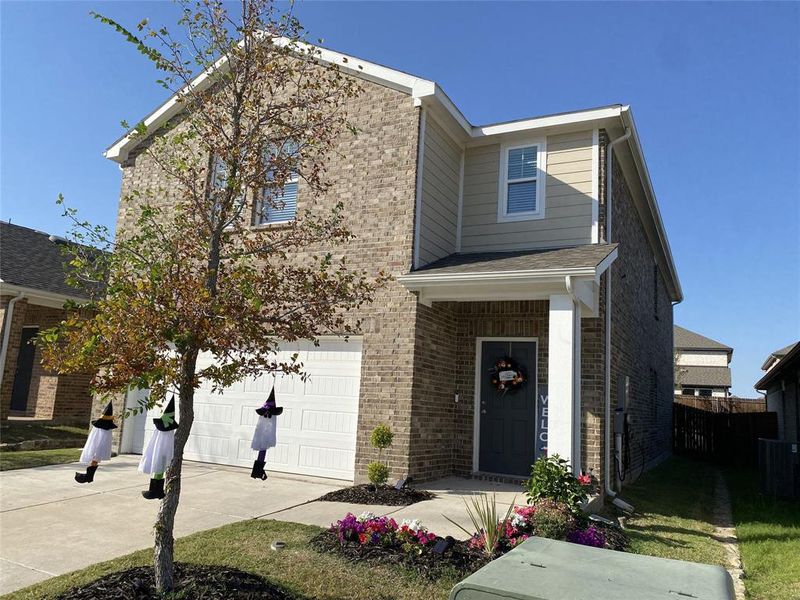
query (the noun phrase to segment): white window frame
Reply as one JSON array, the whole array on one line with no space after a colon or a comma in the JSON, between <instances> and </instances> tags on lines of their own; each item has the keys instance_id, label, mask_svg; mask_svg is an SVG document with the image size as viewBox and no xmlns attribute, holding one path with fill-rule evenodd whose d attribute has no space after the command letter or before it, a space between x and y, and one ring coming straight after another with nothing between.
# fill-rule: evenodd
<instances>
[{"instance_id":1,"label":"white window frame","mask_svg":"<svg viewBox=\"0 0 800 600\"><path fill-rule=\"evenodd\" d=\"M539 138L511 144L502 144L501 148L499 172L498 203L497 222L510 222L540 219L545 217L546 159L546 139ZM509 214L507 210L508 190L508 155L511 150L530 147L537 146L536 204L536 210ZM512 179L510 183L530 181L535 178Z\"/></svg>"},{"instance_id":2,"label":"white window frame","mask_svg":"<svg viewBox=\"0 0 800 600\"><path fill-rule=\"evenodd\" d=\"M297 173L292 173L290 178L285 182L284 187L292 183L298 183L297 197L295 203L295 217L291 219L286 219L279 221L266 221L262 223L253 223L251 226L255 228L283 225L296 221L298 206L297 204L300 190L299 177ZM255 218L258 214L259 206L263 200L265 190L260 191L260 197L254 204L253 219L255 222Z\"/></svg>"}]
</instances>

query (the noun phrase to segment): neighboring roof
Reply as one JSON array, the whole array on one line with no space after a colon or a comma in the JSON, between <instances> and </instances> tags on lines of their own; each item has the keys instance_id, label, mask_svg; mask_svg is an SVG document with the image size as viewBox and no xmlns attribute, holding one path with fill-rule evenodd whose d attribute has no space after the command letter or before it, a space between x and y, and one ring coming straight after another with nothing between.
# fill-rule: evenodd
<instances>
[{"instance_id":1,"label":"neighboring roof","mask_svg":"<svg viewBox=\"0 0 800 600\"><path fill-rule=\"evenodd\" d=\"M5 222L0 222L0 281L5 284L56 294L65 298L87 299L88 295L83 291L68 285L66 281L66 263L61 251L65 240L37 230Z\"/></svg>"},{"instance_id":2,"label":"neighboring roof","mask_svg":"<svg viewBox=\"0 0 800 600\"><path fill-rule=\"evenodd\" d=\"M800 342L796 342L793 346L789 347L790 349L779 361L776 365L763 376L753 387L757 390L765 390L774 382L785 376L789 376L788 370L794 368L796 369L800 368Z\"/></svg>"},{"instance_id":3,"label":"neighboring roof","mask_svg":"<svg viewBox=\"0 0 800 600\"><path fill-rule=\"evenodd\" d=\"M782 348L771 353L767 358L762 365L762 370L767 370L773 363L778 361L788 354L791 350L798 342L790 344Z\"/></svg>"},{"instance_id":4,"label":"neighboring roof","mask_svg":"<svg viewBox=\"0 0 800 600\"><path fill-rule=\"evenodd\" d=\"M727 367L686 366L680 366L679 382L681 386L694 386L725 387L731 387L731 370Z\"/></svg>"},{"instance_id":5,"label":"neighboring roof","mask_svg":"<svg viewBox=\"0 0 800 600\"><path fill-rule=\"evenodd\" d=\"M533 271L542 272L571 271L585 269L594 271L617 248L617 244L590 244L570 248L509 252L461 254L454 254L415 270L412 274L434 274L444 275L448 274L529 272Z\"/></svg>"},{"instance_id":6,"label":"neighboring roof","mask_svg":"<svg viewBox=\"0 0 800 600\"><path fill-rule=\"evenodd\" d=\"M680 350L711 350L724 351L732 355L733 348L707 337L674 324L673 328L674 348Z\"/></svg>"},{"instance_id":7,"label":"neighboring roof","mask_svg":"<svg viewBox=\"0 0 800 600\"><path fill-rule=\"evenodd\" d=\"M490 136L579 124L588 128L598 129L612 126L631 133L625 145L630 148L633 163L642 185L646 205L642 221L649 238L652 232L657 257L665 262L668 288L673 303L683 301L683 293L651 180L630 106L617 104L596 108L479 126L471 125L461 111L436 82L318 46L303 43L299 44L300 52L315 53L315 59L327 64L336 64L344 72L409 94L417 105L432 107L450 117L456 124L462 140L476 140ZM187 87L175 94L158 108L142 120L150 132L157 130L183 109L179 99L187 89L208 87L212 81L211 75L216 71L223 71L228 68L224 58L220 58L211 68L197 76ZM133 128L104 151L106 158L122 164L128 155L145 137L136 135ZM275 41L286 46L291 43L283 37Z\"/></svg>"}]
</instances>

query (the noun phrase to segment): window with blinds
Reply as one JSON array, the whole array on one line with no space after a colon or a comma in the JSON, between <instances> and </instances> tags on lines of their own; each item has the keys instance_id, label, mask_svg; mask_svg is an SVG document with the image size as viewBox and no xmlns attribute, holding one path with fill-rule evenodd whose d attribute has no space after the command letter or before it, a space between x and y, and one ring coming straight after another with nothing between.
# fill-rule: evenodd
<instances>
[{"instance_id":1,"label":"window with blinds","mask_svg":"<svg viewBox=\"0 0 800 600\"><path fill-rule=\"evenodd\" d=\"M295 176L292 181L288 182L284 187L282 193L273 197L271 202L266 198L267 191L262 195L261 199L257 204L254 219L254 224L259 225L263 224L285 222L294 220L296 216L298 180Z\"/></svg>"},{"instance_id":2,"label":"window with blinds","mask_svg":"<svg viewBox=\"0 0 800 600\"><path fill-rule=\"evenodd\" d=\"M532 143L527 145L503 148L501 171L500 209L498 216L500 220L517 220L542 217L541 202L542 183L540 179L542 148L542 143Z\"/></svg>"}]
</instances>

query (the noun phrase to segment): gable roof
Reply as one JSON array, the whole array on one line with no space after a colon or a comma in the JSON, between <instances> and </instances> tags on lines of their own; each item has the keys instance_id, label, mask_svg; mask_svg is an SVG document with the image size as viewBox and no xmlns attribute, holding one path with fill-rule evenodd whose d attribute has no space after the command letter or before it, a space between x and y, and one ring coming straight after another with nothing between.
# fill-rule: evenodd
<instances>
[{"instance_id":1,"label":"gable roof","mask_svg":"<svg viewBox=\"0 0 800 600\"><path fill-rule=\"evenodd\" d=\"M773 368L768 371L753 387L757 390L766 390L770 385L783 376L789 376L787 370L793 367L800 368L800 341L781 350L789 349Z\"/></svg>"},{"instance_id":2,"label":"gable roof","mask_svg":"<svg viewBox=\"0 0 800 600\"><path fill-rule=\"evenodd\" d=\"M319 46L305 43L295 43L299 53L314 54L314 59L326 64L335 64L343 72L409 94L416 106L424 106L453 120L462 142L472 141L491 136L518 132L547 131L553 128L578 126L596 129L607 128L629 133L629 137L619 148L629 148L633 166L641 183L644 199L642 222L660 265L664 265L665 279L672 302L683 301L683 293L649 173L630 106L619 104L478 126L472 125L438 83L398 70ZM157 130L183 109L179 98L190 88L203 89L211 85L213 72L227 70L227 63L223 56L211 68L201 73L185 88L177 93L142 120L150 132ZM129 154L144 138L136 135L133 128L105 150L104 157L119 163L125 162ZM285 46L291 43L287 38L280 38L274 41Z\"/></svg>"},{"instance_id":3,"label":"gable roof","mask_svg":"<svg viewBox=\"0 0 800 600\"><path fill-rule=\"evenodd\" d=\"M82 300L90 298L87 293L66 283L66 259L61 251L65 240L31 228L0 221L0 281L5 286L12 286L45 292L62 297Z\"/></svg>"},{"instance_id":4,"label":"gable roof","mask_svg":"<svg viewBox=\"0 0 800 600\"><path fill-rule=\"evenodd\" d=\"M709 350L724 351L729 354L733 354L733 348L707 337L674 324L673 328L674 348L678 350Z\"/></svg>"},{"instance_id":5,"label":"gable roof","mask_svg":"<svg viewBox=\"0 0 800 600\"><path fill-rule=\"evenodd\" d=\"M765 371L776 362L783 358L785 356L796 346L798 342L795 342L784 347L771 353L765 360L761 368Z\"/></svg>"}]
</instances>

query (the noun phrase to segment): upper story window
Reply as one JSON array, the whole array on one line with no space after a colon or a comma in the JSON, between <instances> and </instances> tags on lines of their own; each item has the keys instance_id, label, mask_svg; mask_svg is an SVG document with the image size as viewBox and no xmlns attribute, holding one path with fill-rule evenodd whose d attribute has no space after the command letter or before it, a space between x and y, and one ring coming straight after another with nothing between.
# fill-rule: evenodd
<instances>
[{"instance_id":1,"label":"upper story window","mask_svg":"<svg viewBox=\"0 0 800 600\"><path fill-rule=\"evenodd\" d=\"M501 147L500 182L498 210L498 221L513 221L543 218L544 214L545 152L543 140L519 145L505 145Z\"/></svg>"},{"instance_id":2,"label":"upper story window","mask_svg":"<svg viewBox=\"0 0 800 600\"><path fill-rule=\"evenodd\" d=\"M218 156L213 156L211 163L211 183L213 198L212 210L214 213L214 217L218 215L221 209L222 197L226 190L228 183L228 165ZM236 207L239 208L245 203L246 197L243 191L236 200Z\"/></svg>"},{"instance_id":3,"label":"upper story window","mask_svg":"<svg viewBox=\"0 0 800 600\"><path fill-rule=\"evenodd\" d=\"M298 176L293 171L290 175L281 192L275 194L274 191L263 190L257 199L253 217L253 225L259 225L281 223L286 223L292 221L296 218L297 208ZM298 152L298 145L287 142L281 151L292 156ZM271 198L268 194L273 194Z\"/></svg>"}]
</instances>

